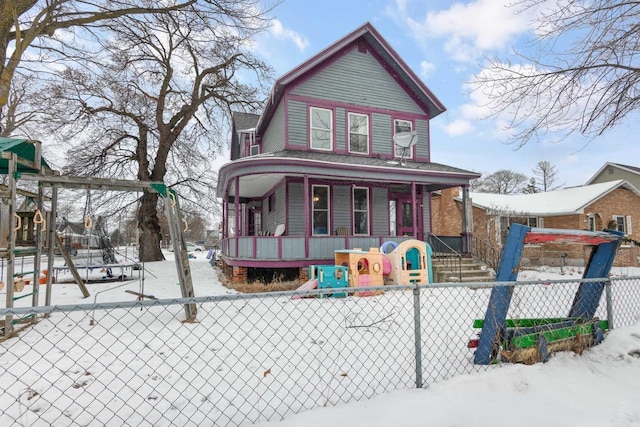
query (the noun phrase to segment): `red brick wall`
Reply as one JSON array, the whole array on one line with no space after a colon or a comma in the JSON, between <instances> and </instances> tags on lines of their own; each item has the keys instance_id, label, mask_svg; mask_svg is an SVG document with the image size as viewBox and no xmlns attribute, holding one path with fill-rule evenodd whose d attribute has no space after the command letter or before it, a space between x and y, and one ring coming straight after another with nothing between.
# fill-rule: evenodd
<instances>
[{"instance_id":1,"label":"red brick wall","mask_svg":"<svg viewBox=\"0 0 640 427\"><path fill-rule=\"evenodd\" d=\"M454 200L454 197L458 197L459 193L459 187L455 187L441 190L440 195L433 193L431 198L432 228L432 233L441 236L459 236L462 231L462 204Z\"/></svg>"}]
</instances>

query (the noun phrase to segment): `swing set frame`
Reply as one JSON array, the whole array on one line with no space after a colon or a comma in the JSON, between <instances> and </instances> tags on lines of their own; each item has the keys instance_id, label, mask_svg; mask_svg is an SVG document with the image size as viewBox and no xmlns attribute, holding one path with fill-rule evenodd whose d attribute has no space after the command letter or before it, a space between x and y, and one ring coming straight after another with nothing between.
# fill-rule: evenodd
<instances>
[{"instance_id":1,"label":"swing set frame","mask_svg":"<svg viewBox=\"0 0 640 427\"><path fill-rule=\"evenodd\" d=\"M7 247L0 249L0 257L6 260L6 308L12 308L15 300L13 283L17 257L34 255L33 283L32 306L37 307L39 303L39 283L43 241L41 236L45 232L46 238L47 271L52 273L55 255L54 250L57 244L64 256L65 249L59 242L55 228L58 189L105 190L131 192L149 192L158 193L164 200L165 213L169 222L177 273L183 299L194 297L193 285L188 260L178 194L161 182L148 182L63 175L50 168L42 156L41 141L9 138L0 138L0 174L6 174L8 178L7 191L0 191L0 197L8 206L8 218L1 221L9 221ZM25 248L16 246L17 231L22 228L22 224L14 224L20 217L17 212L17 195L25 192L17 187L19 181L37 182L38 190L36 200L37 210L40 214L37 222L33 221L35 242L33 247ZM8 314L5 318L0 340L6 339L17 333L13 316ZM196 320L197 311L195 303L185 303L185 322L192 322ZM45 306L51 306L53 274L46 274ZM50 202L51 208L49 213L43 216L44 208L44 187L51 190ZM73 275L85 298L89 296L85 283L78 275ZM37 315L32 314L27 326L37 323Z\"/></svg>"}]
</instances>

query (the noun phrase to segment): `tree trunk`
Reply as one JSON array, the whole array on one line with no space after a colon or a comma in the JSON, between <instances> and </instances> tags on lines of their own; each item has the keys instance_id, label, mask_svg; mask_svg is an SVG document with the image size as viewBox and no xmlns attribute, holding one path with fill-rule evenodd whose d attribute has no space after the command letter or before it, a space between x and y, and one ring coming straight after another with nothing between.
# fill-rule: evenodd
<instances>
[{"instance_id":1,"label":"tree trunk","mask_svg":"<svg viewBox=\"0 0 640 427\"><path fill-rule=\"evenodd\" d=\"M141 262L152 261L160 261L165 259L162 253L160 244L161 238L161 231L157 211L158 194L145 192L142 197L140 202L140 206L137 213L138 225L141 233L139 237L139 257Z\"/></svg>"}]
</instances>

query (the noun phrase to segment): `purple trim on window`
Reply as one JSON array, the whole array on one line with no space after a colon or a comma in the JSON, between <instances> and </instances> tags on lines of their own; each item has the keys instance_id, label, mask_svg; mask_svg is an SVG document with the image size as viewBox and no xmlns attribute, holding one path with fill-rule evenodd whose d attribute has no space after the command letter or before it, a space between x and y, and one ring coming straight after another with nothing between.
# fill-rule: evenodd
<instances>
[{"instance_id":1,"label":"purple trim on window","mask_svg":"<svg viewBox=\"0 0 640 427\"><path fill-rule=\"evenodd\" d=\"M308 127L308 131L307 150L309 151L331 153L336 153L336 146L337 148L336 139L336 124L335 126L336 114L335 109L333 105L330 107L317 105L317 103L307 103L307 113L308 119L307 123ZM311 108L316 108L331 111L331 131L330 131L332 140L331 141L331 148L328 150L320 149L311 147L312 139L311 112L310 113Z\"/></svg>"},{"instance_id":2,"label":"purple trim on window","mask_svg":"<svg viewBox=\"0 0 640 427\"><path fill-rule=\"evenodd\" d=\"M345 124L346 122L345 131L345 154L368 157L372 156L373 149L372 144L372 136L371 115L368 113L361 112L356 109L351 108L345 111ZM367 153L363 153L353 152L350 151L350 126L349 115L352 114L356 114L368 117L367 118L367 133L368 131L367 140Z\"/></svg>"},{"instance_id":3,"label":"purple trim on window","mask_svg":"<svg viewBox=\"0 0 640 427\"><path fill-rule=\"evenodd\" d=\"M412 131L416 130L414 118L409 118L408 115L402 114L396 114L391 116L391 121L392 137L391 141L393 158L397 158L395 147L396 144L393 140L393 135L395 135L396 128L395 125L396 120L403 121L411 122L411 129ZM415 146L411 148L411 157L407 158L410 160L417 160L415 158L416 150ZM418 144L420 143L419 134L418 136Z\"/></svg>"}]
</instances>

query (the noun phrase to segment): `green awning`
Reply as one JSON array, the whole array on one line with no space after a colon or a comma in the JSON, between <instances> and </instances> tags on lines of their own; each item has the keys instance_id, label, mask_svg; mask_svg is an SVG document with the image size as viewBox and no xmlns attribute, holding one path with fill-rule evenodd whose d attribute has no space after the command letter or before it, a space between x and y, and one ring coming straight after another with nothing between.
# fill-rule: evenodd
<instances>
[{"instance_id":1,"label":"green awning","mask_svg":"<svg viewBox=\"0 0 640 427\"><path fill-rule=\"evenodd\" d=\"M15 153L18 157L28 161L33 162L35 158L35 149L34 144L30 143L29 140L16 138L10 138L0 137L0 152L8 152ZM0 157L0 174L6 175L8 172L8 160ZM39 173L39 170L38 170L19 164L18 163L17 170L19 172ZM42 157L41 162L46 168L50 168L45 159Z\"/></svg>"}]
</instances>

